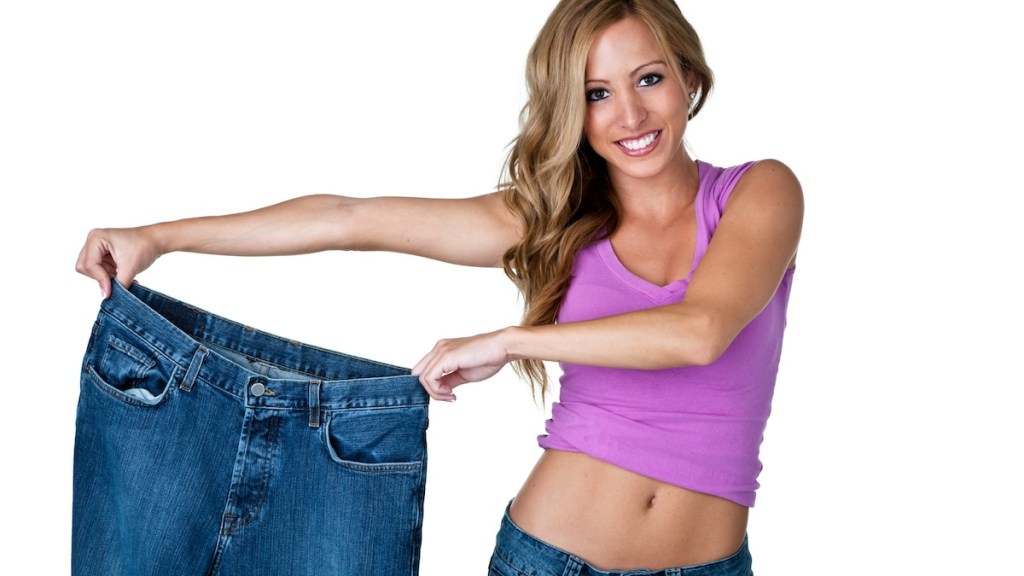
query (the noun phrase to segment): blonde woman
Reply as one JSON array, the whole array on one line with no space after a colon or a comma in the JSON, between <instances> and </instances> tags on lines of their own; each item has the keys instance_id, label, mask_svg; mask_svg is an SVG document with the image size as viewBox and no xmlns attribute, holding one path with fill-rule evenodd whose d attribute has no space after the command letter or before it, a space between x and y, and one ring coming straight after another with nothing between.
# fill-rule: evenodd
<instances>
[{"instance_id":1,"label":"blonde woman","mask_svg":"<svg viewBox=\"0 0 1024 576\"><path fill-rule=\"evenodd\" d=\"M454 401L456 386L489 378L510 361L542 393L546 390L545 360L562 363L561 393L540 444L546 450L505 513L491 564L490 574L752 574L745 529L759 471L758 448L770 408L803 213L801 186L788 167L773 159L724 168L690 158L683 144L687 123L698 114L713 85L698 36L671 0L563 0L556 6L530 52L527 71L529 98L507 167L507 181L494 193L458 200L305 196L247 213L176 221L128 229L96 229L89 234L76 268L96 280L109 296L112 276L125 286L163 254L180 251L233 255L284 255L337 249L398 251L462 265L502 267L525 296L524 323L480 335L440 341L413 369L433 400Z\"/></svg>"}]
</instances>

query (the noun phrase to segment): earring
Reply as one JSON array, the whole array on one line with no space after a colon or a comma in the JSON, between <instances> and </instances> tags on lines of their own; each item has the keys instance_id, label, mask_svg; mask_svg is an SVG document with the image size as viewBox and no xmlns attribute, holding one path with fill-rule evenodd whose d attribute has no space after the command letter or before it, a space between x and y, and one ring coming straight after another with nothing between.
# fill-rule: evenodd
<instances>
[{"instance_id":1,"label":"earring","mask_svg":"<svg viewBox=\"0 0 1024 576\"><path fill-rule=\"evenodd\" d=\"M688 95L691 101L692 100L695 98L696 94L696 92L695 91L688 93Z\"/></svg>"}]
</instances>

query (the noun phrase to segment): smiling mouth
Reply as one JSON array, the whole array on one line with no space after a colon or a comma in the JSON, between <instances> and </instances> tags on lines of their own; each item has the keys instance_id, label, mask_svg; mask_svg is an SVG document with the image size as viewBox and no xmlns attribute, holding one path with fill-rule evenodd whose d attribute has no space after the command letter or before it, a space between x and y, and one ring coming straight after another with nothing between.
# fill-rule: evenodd
<instances>
[{"instance_id":1,"label":"smiling mouth","mask_svg":"<svg viewBox=\"0 0 1024 576\"><path fill-rule=\"evenodd\" d=\"M620 140L615 143L631 152L638 152L647 148L653 144L661 134L661 130L656 130L636 139Z\"/></svg>"}]
</instances>

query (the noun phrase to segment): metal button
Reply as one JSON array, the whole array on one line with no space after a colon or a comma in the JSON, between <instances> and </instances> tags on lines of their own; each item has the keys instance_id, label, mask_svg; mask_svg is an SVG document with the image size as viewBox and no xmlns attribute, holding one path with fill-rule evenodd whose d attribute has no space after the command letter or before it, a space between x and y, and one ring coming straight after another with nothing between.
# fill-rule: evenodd
<instances>
[{"instance_id":1,"label":"metal button","mask_svg":"<svg viewBox=\"0 0 1024 576\"><path fill-rule=\"evenodd\" d=\"M250 392L252 396L259 397L265 394L266 388L264 384L260 382L255 382L257 383L252 384L250 388Z\"/></svg>"}]
</instances>

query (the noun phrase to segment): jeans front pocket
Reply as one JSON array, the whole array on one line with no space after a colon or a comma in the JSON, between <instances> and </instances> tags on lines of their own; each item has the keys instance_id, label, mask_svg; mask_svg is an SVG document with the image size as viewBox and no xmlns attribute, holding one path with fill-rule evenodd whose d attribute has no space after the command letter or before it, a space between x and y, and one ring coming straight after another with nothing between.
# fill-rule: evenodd
<instances>
[{"instance_id":1,"label":"jeans front pocket","mask_svg":"<svg viewBox=\"0 0 1024 576\"><path fill-rule=\"evenodd\" d=\"M125 403L143 406L152 406L161 403L167 395L171 382L180 371L176 364L170 361L144 339L116 323L111 326L100 326L88 353L84 368L91 380L102 392Z\"/></svg>"},{"instance_id":2,"label":"jeans front pocket","mask_svg":"<svg viewBox=\"0 0 1024 576\"><path fill-rule=\"evenodd\" d=\"M372 473L399 472L420 472L425 460L425 432L427 424L427 406L407 406L392 408L355 409L329 411L321 435L330 458L337 464L354 471Z\"/></svg>"}]
</instances>

